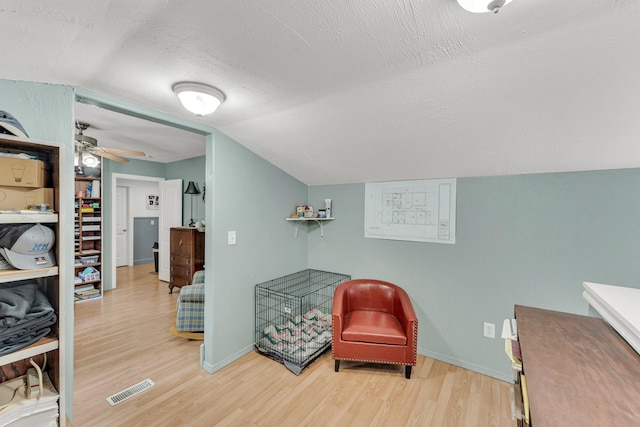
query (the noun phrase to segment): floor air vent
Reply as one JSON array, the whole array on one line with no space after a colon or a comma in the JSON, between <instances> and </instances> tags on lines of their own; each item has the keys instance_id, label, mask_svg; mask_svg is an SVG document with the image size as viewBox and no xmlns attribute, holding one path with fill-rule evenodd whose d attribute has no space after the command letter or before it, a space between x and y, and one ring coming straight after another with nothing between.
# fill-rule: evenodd
<instances>
[{"instance_id":1,"label":"floor air vent","mask_svg":"<svg viewBox=\"0 0 640 427\"><path fill-rule=\"evenodd\" d=\"M122 391L111 396L106 399L112 407L151 388L155 383L150 379L146 379Z\"/></svg>"}]
</instances>

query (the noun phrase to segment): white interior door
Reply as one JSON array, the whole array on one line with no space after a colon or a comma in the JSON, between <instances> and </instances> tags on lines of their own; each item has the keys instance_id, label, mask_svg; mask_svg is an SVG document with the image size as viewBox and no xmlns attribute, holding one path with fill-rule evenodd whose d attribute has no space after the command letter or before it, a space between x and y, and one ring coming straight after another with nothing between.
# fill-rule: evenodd
<instances>
[{"instance_id":1,"label":"white interior door","mask_svg":"<svg viewBox=\"0 0 640 427\"><path fill-rule=\"evenodd\" d=\"M169 266L170 268L170 227L177 227L182 225L182 179L175 180L167 180L159 182L159 206L160 210L159 221L159 279L163 281L169 281L170 275Z\"/></svg>"},{"instance_id":2,"label":"white interior door","mask_svg":"<svg viewBox=\"0 0 640 427\"><path fill-rule=\"evenodd\" d=\"M116 267L128 265L129 259L129 253L128 236L129 232L128 227L128 214L129 210L128 205L128 188L118 186L116 192L116 216L115 220L116 238Z\"/></svg>"}]
</instances>

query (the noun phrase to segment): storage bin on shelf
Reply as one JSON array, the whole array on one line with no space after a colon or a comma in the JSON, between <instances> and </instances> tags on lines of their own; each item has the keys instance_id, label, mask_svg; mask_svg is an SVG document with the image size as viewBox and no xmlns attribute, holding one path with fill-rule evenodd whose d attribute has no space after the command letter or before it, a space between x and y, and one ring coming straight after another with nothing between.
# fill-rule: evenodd
<instances>
[{"instance_id":1,"label":"storage bin on shelf","mask_svg":"<svg viewBox=\"0 0 640 427\"><path fill-rule=\"evenodd\" d=\"M99 255L92 255L90 256L80 256L79 259L80 263L84 265L88 265L97 263L99 258Z\"/></svg>"},{"instance_id":2,"label":"storage bin on shelf","mask_svg":"<svg viewBox=\"0 0 640 427\"><path fill-rule=\"evenodd\" d=\"M78 273L78 277L84 282L86 282L100 279L100 272L96 269L92 267L89 267L82 271L83 272Z\"/></svg>"}]
</instances>

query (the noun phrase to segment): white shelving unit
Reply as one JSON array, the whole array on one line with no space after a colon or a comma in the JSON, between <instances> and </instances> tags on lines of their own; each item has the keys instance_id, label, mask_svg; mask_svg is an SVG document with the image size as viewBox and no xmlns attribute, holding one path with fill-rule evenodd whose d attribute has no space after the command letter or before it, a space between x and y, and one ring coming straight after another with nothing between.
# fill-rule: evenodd
<instances>
[{"instance_id":1,"label":"white shelving unit","mask_svg":"<svg viewBox=\"0 0 640 427\"><path fill-rule=\"evenodd\" d=\"M320 226L321 236L322 237L324 236L323 227L324 229L323 223L326 221L330 221L336 219L332 217L330 218L311 218L299 217L297 218L292 217L284 219L287 221L291 221L296 223L296 228L293 236L297 238L299 228L301 223L307 222L307 223L311 221L316 222Z\"/></svg>"}]
</instances>

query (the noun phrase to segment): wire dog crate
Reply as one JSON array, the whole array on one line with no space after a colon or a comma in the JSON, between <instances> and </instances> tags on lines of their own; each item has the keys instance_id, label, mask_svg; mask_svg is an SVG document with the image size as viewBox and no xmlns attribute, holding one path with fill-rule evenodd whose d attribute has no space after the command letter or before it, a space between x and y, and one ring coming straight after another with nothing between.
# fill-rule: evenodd
<instances>
[{"instance_id":1,"label":"wire dog crate","mask_svg":"<svg viewBox=\"0 0 640 427\"><path fill-rule=\"evenodd\" d=\"M334 291L338 285L351 279L350 275L308 269L255 285L255 345L259 352L282 363L293 372L298 374L316 358L331 346L331 316Z\"/></svg>"}]
</instances>

